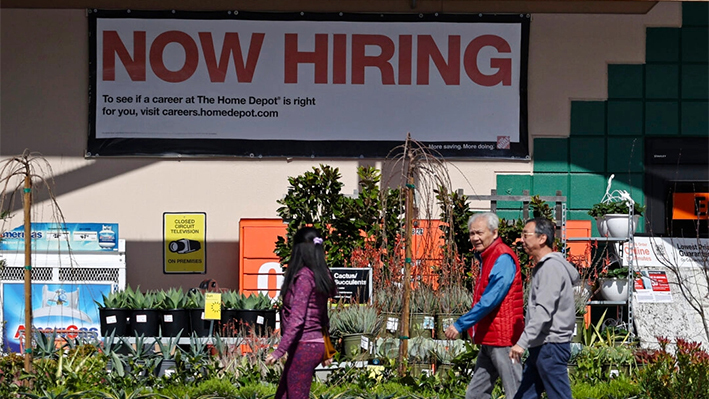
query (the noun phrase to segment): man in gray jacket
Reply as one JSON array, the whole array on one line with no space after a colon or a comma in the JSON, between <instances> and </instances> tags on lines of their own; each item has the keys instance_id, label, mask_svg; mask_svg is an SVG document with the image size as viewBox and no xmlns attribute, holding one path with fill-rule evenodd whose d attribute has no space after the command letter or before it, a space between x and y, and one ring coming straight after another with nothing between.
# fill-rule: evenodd
<instances>
[{"instance_id":1,"label":"man in gray jacket","mask_svg":"<svg viewBox=\"0 0 709 399\"><path fill-rule=\"evenodd\" d=\"M554 234L555 230L553 223L545 218L535 218L526 223L522 235L524 249L536 262L532 275L531 287L528 296L525 329L517 343L511 349L509 355L513 362L519 362L524 351L528 348L529 354L524 366L522 380L514 399L525 399L540 398L542 393L546 391L549 399L572 399L567 366L570 355L570 345L575 323L575 305L572 287L580 281L579 272L559 253L553 251Z\"/></svg>"}]
</instances>

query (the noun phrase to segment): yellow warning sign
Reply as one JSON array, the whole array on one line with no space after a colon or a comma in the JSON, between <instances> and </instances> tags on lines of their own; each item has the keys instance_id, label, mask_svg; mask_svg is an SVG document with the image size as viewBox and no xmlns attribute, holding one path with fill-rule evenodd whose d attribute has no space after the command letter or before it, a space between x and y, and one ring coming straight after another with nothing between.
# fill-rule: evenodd
<instances>
[{"instance_id":1,"label":"yellow warning sign","mask_svg":"<svg viewBox=\"0 0 709 399\"><path fill-rule=\"evenodd\" d=\"M165 212L163 221L164 229L163 235L164 239L164 273L206 273L206 213L171 213Z\"/></svg>"},{"instance_id":2,"label":"yellow warning sign","mask_svg":"<svg viewBox=\"0 0 709 399\"><path fill-rule=\"evenodd\" d=\"M221 293L205 293L205 320L221 320Z\"/></svg>"}]
</instances>

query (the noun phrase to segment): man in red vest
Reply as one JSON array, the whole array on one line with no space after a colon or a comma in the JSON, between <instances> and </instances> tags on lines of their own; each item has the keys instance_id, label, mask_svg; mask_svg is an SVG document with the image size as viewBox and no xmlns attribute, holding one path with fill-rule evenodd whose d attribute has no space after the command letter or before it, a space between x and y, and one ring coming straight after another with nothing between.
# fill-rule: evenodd
<instances>
[{"instance_id":1,"label":"man in red vest","mask_svg":"<svg viewBox=\"0 0 709 399\"><path fill-rule=\"evenodd\" d=\"M510 349L517 341L524 330L523 301L523 289L520 266L516 254L500 238L498 234L499 218L493 213L480 213L472 215L468 223L470 239L476 252L476 257L481 265L480 275L476 283L473 295L473 308L445 330L445 334L448 339L455 339L461 331L471 328L473 341L480 346L473 376L467 388L465 399L490 399L497 377L501 378L506 397L511 398L515 395L521 381L522 367L519 361L512 360L509 356Z\"/></svg>"}]
</instances>

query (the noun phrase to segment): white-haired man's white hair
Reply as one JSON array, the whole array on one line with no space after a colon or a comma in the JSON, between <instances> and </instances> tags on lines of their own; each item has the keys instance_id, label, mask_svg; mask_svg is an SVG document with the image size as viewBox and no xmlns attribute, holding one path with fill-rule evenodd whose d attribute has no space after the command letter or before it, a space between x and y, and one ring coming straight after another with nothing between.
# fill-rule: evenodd
<instances>
[{"instance_id":1,"label":"white-haired man's white hair","mask_svg":"<svg viewBox=\"0 0 709 399\"><path fill-rule=\"evenodd\" d=\"M499 224L499 220L498 216L494 213L490 212L485 212L481 213L476 213L471 216L468 222L468 230L470 230L473 223L478 220L482 219L486 220L488 228L492 232L498 230Z\"/></svg>"}]
</instances>

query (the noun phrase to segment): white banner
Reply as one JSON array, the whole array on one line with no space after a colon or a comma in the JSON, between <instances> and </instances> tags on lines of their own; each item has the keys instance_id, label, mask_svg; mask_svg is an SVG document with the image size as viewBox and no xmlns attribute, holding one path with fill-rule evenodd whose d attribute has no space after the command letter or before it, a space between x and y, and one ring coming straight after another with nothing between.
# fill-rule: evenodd
<instances>
[{"instance_id":1,"label":"white banner","mask_svg":"<svg viewBox=\"0 0 709 399\"><path fill-rule=\"evenodd\" d=\"M705 267L709 267L709 239L699 238L652 237L634 237L635 265L641 267L673 266L682 267L693 267L698 268ZM625 265L630 261L630 247L627 243L623 245Z\"/></svg>"},{"instance_id":2,"label":"white banner","mask_svg":"<svg viewBox=\"0 0 709 399\"><path fill-rule=\"evenodd\" d=\"M114 139L190 139L332 141L353 141L365 144L351 155L367 154L366 142L402 142L408 132L418 141L427 142L430 148L455 156L481 155L507 157L526 156L526 120L521 120L526 100L521 94L521 78L526 75L526 60L523 56L523 24L519 22L374 22L149 18L95 18L95 123L91 138L99 141ZM510 151L524 141L523 150Z\"/></svg>"}]
</instances>

